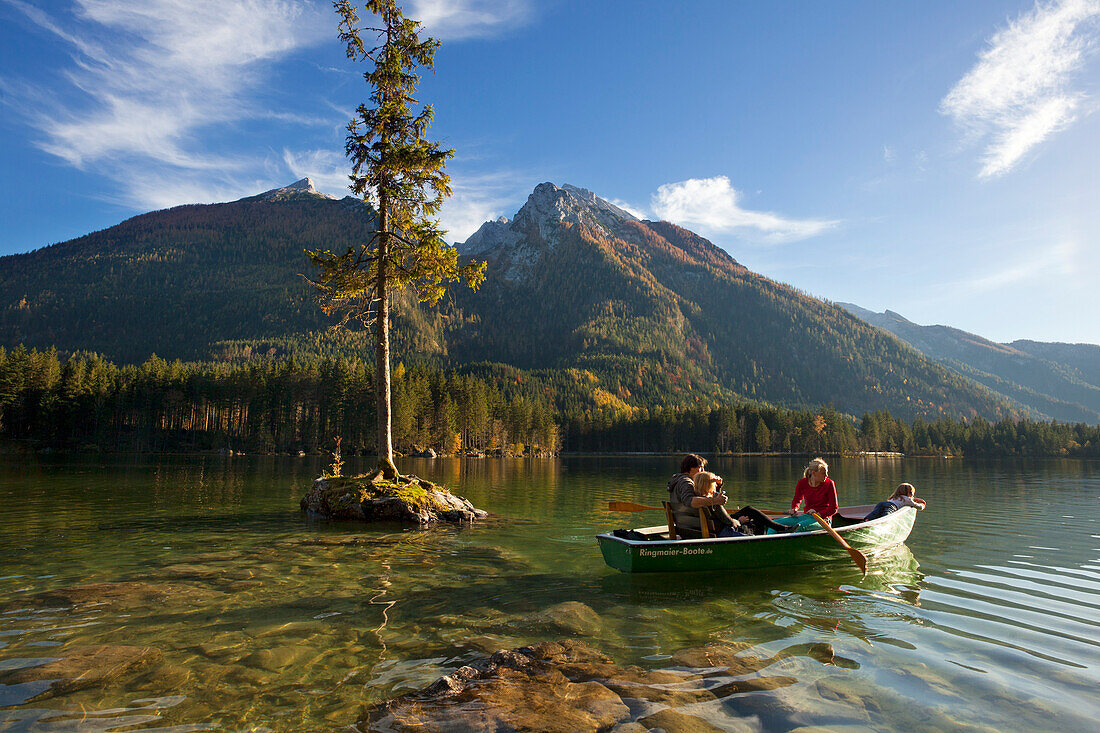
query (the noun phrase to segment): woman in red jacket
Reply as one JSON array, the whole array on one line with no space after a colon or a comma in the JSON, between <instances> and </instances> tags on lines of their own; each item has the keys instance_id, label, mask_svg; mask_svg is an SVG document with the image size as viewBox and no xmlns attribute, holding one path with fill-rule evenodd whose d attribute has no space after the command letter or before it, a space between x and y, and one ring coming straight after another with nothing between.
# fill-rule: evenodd
<instances>
[{"instance_id":1,"label":"woman in red jacket","mask_svg":"<svg viewBox=\"0 0 1100 733\"><path fill-rule=\"evenodd\" d=\"M822 458L814 458L806 468L803 478L798 481L794 497L789 515L804 514L814 511L821 515L823 519L829 520L838 512L838 500L835 484L828 476L828 465ZM799 507L805 501L805 509L800 512Z\"/></svg>"}]
</instances>

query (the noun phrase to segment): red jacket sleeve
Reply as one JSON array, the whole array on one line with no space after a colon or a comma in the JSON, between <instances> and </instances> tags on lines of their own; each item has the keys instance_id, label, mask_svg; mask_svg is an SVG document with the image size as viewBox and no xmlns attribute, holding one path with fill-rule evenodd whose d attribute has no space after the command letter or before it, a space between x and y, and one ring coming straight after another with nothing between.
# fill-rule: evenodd
<instances>
[{"instance_id":1,"label":"red jacket sleeve","mask_svg":"<svg viewBox=\"0 0 1100 733\"><path fill-rule=\"evenodd\" d=\"M824 504L819 513L825 518L830 518L836 514L839 508L838 499L835 483L830 479L826 479L826 483L823 499Z\"/></svg>"},{"instance_id":2,"label":"red jacket sleeve","mask_svg":"<svg viewBox=\"0 0 1100 733\"><path fill-rule=\"evenodd\" d=\"M794 497L792 501L791 508L792 510L796 510L804 498L805 491L805 487L808 486L808 482L803 478L798 481Z\"/></svg>"}]
</instances>

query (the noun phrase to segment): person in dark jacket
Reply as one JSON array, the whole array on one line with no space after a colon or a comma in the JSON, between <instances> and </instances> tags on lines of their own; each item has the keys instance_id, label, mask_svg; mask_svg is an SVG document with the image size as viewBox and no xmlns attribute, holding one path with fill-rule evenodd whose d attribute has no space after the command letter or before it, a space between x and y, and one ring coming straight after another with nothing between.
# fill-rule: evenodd
<instances>
[{"instance_id":1,"label":"person in dark jacket","mask_svg":"<svg viewBox=\"0 0 1100 733\"><path fill-rule=\"evenodd\" d=\"M702 537L698 508L706 507L714 525L721 530L727 527L742 534L764 534L769 527L777 532L788 532L791 528L773 521L751 506L742 507L731 515L723 508L729 498L722 487L723 481L720 476L713 474L713 487L708 495L701 496L696 493L695 478L707 465L706 460L697 454L689 454L681 461L680 472L674 475L668 483L671 505L679 536L688 539Z\"/></svg>"}]
</instances>

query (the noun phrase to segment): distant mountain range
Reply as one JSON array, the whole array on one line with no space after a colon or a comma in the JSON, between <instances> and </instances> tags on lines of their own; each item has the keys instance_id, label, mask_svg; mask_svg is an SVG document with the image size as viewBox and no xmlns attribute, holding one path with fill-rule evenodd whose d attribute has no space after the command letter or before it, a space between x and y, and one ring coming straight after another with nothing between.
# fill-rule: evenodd
<instances>
[{"instance_id":1,"label":"distant mountain range","mask_svg":"<svg viewBox=\"0 0 1100 733\"><path fill-rule=\"evenodd\" d=\"M583 394L586 406L618 411L752 399L796 407L830 406L853 415L884 408L902 418L981 415L993 419L1018 413L1015 404L844 310L750 271L707 240L667 222L643 221L582 188L542 183L513 218L488 222L459 248L462 255L488 261L488 279L477 292L457 287L436 310L398 299L395 326L395 361L427 361L446 368L475 369L498 363L529 372L559 402ZM369 234L372 213L352 197L338 200L319 194L308 180L231 203L183 206L135 217L107 230L24 254L0 258L0 344L96 351L119 361L141 361L154 352L169 359L254 358L257 354L362 353L363 338L333 338L324 333L329 321L312 302L305 249L351 247Z\"/></svg>"},{"instance_id":2,"label":"distant mountain range","mask_svg":"<svg viewBox=\"0 0 1100 733\"><path fill-rule=\"evenodd\" d=\"M893 334L925 355L964 376L974 380L1015 403L1035 417L1073 422L1100 423L1100 346L1087 344L1046 343L1022 340L1002 345L958 329L940 325L920 326L889 310L878 314L850 303L839 303L855 316Z\"/></svg>"}]
</instances>

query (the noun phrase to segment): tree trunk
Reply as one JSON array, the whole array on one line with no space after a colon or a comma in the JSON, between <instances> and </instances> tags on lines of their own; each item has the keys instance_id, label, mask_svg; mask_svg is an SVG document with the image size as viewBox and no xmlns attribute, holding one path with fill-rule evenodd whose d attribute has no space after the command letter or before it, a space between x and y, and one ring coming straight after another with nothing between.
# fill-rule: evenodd
<instances>
[{"instance_id":1,"label":"tree trunk","mask_svg":"<svg viewBox=\"0 0 1100 733\"><path fill-rule=\"evenodd\" d=\"M391 393L389 329L389 305L387 283L387 272L389 249L387 198L384 193L380 193L379 200L378 267L376 288L379 300L376 316L376 389L378 466L384 477L391 480L397 478L398 474L393 458L392 437Z\"/></svg>"}]
</instances>

